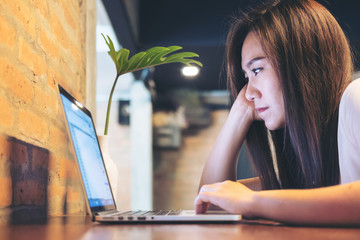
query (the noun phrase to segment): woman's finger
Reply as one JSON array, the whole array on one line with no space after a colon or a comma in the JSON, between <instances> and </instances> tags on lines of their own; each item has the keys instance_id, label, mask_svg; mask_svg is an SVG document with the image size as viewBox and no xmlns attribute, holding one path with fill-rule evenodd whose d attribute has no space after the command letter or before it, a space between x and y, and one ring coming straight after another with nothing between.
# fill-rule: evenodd
<instances>
[{"instance_id":1,"label":"woman's finger","mask_svg":"<svg viewBox=\"0 0 360 240\"><path fill-rule=\"evenodd\" d=\"M204 213L208 210L208 206L210 203L203 200L200 194L195 198L194 204L194 208L196 213L199 214Z\"/></svg>"}]
</instances>

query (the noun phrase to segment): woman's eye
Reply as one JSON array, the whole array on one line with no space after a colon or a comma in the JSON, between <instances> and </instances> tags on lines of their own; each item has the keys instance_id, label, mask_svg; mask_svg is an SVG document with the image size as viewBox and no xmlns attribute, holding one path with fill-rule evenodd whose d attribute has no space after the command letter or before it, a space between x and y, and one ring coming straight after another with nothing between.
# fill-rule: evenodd
<instances>
[{"instance_id":1,"label":"woman's eye","mask_svg":"<svg viewBox=\"0 0 360 240\"><path fill-rule=\"evenodd\" d=\"M264 68L255 68L251 70L254 72L255 76Z\"/></svg>"}]
</instances>

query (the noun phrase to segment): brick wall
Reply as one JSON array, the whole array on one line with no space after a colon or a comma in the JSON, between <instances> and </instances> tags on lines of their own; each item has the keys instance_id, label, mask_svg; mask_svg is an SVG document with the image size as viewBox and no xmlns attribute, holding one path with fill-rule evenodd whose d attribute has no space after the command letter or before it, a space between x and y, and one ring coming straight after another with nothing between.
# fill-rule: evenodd
<instances>
[{"instance_id":1,"label":"brick wall","mask_svg":"<svg viewBox=\"0 0 360 240\"><path fill-rule=\"evenodd\" d=\"M16 222L28 220L44 220L47 216L67 214L85 214L84 203L73 155L69 144L57 90L57 83L61 85L81 101L85 101L85 75L86 71L85 44L86 0L0 0L0 184L1 188L0 197L0 222L6 222L11 221Z\"/></svg>"}]
</instances>

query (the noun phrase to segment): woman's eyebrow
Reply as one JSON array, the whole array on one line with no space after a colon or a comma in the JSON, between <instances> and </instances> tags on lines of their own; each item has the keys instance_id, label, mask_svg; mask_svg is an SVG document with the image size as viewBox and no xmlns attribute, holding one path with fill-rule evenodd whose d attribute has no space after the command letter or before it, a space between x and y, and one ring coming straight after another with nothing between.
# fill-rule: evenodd
<instances>
[{"instance_id":1,"label":"woman's eyebrow","mask_svg":"<svg viewBox=\"0 0 360 240\"><path fill-rule=\"evenodd\" d=\"M264 59L266 58L262 56L260 57L256 57L251 60L246 64L247 68L250 68L253 63L260 60Z\"/></svg>"}]
</instances>

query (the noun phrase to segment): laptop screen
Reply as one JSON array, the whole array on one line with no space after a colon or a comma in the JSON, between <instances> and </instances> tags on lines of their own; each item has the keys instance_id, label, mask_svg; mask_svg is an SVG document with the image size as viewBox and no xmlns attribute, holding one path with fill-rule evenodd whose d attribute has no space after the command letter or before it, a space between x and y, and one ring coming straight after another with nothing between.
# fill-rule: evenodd
<instances>
[{"instance_id":1,"label":"laptop screen","mask_svg":"<svg viewBox=\"0 0 360 240\"><path fill-rule=\"evenodd\" d=\"M87 110L60 87L60 94L70 133L74 147L84 186L90 207L93 211L100 210L105 210L115 208L115 204L113 198L111 190L100 149L98 142L96 133L91 116L88 110Z\"/></svg>"}]
</instances>

